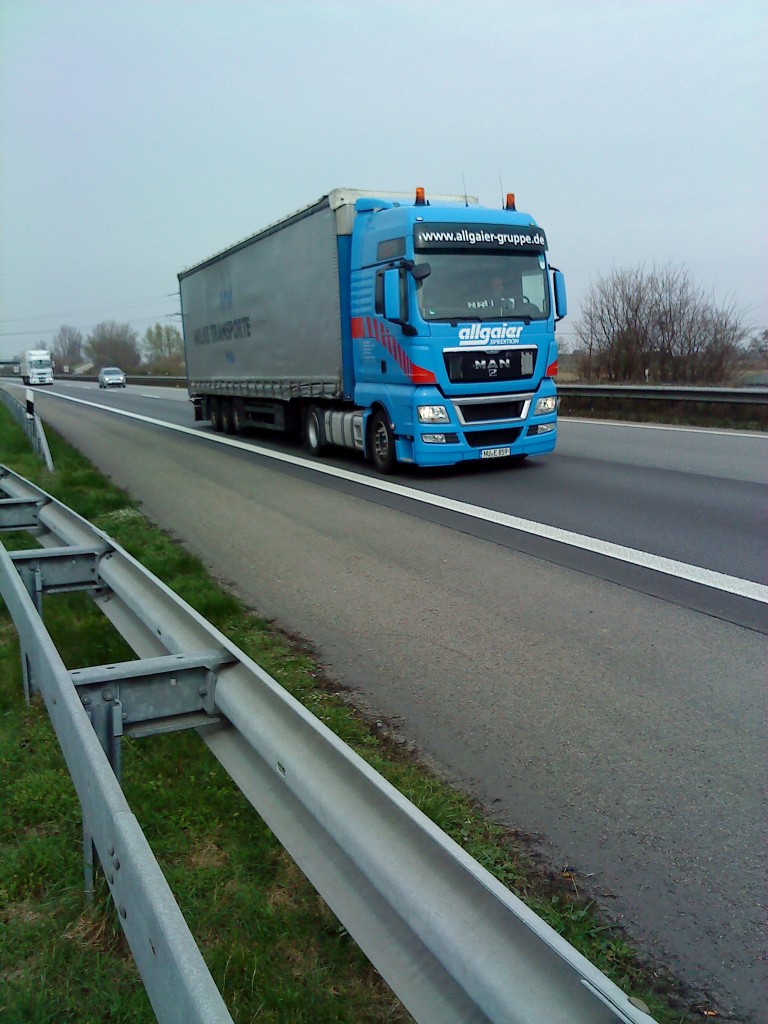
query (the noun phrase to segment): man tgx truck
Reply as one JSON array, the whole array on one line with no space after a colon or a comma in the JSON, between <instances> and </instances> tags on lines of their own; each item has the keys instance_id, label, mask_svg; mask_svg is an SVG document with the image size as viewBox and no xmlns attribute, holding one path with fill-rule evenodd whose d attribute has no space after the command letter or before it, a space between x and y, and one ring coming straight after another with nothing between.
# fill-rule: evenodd
<instances>
[{"instance_id":1,"label":"man tgx truck","mask_svg":"<svg viewBox=\"0 0 768 1024\"><path fill-rule=\"evenodd\" d=\"M19 364L19 372L25 385L31 385L54 384L51 356L47 349L40 350L28 350L22 353Z\"/></svg>"},{"instance_id":2,"label":"man tgx truck","mask_svg":"<svg viewBox=\"0 0 768 1024\"><path fill-rule=\"evenodd\" d=\"M307 451L320 457L332 445L360 450L384 474L402 464L439 467L477 459L521 459L555 449L557 420L555 323L567 313L563 273L548 266L546 234L529 215L517 211L511 192L503 209L484 208L469 196L426 196L420 187L412 194L340 189L179 274L189 393L197 420L210 420L214 430L237 434L247 427L301 431Z\"/></svg>"}]
</instances>

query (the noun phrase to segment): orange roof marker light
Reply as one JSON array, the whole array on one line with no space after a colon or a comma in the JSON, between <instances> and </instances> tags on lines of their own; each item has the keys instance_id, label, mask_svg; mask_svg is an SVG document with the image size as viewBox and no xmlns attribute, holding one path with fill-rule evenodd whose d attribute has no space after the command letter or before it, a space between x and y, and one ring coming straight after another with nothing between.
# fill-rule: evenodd
<instances>
[{"instance_id":1,"label":"orange roof marker light","mask_svg":"<svg viewBox=\"0 0 768 1024\"><path fill-rule=\"evenodd\" d=\"M415 205L420 206L426 205L425 195L425 191L423 187L417 187L416 192Z\"/></svg>"},{"instance_id":2,"label":"orange roof marker light","mask_svg":"<svg viewBox=\"0 0 768 1024\"><path fill-rule=\"evenodd\" d=\"M506 198L505 210L516 211L515 198L515 193L507 193Z\"/></svg>"}]
</instances>

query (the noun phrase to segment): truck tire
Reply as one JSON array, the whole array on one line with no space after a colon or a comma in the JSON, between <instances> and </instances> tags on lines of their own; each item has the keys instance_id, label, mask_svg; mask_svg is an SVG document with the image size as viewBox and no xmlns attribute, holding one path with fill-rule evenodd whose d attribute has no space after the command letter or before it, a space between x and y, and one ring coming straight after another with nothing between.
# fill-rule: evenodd
<instances>
[{"instance_id":1,"label":"truck tire","mask_svg":"<svg viewBox=\"0 0 768 1024\"><path fill-rule=\"evenodd\" d=\"M209 417L213 430L220 433L223 427L221 400L217 397L213 397L209 399Z\"/></svg>"},{"instance_id":2,"label":"truck tire","mask_svg":"<svg viewBox=\"0 0 768 1024\"><path fill-rule=\"evenodd\" d=\"M221 399L221 428L224 433L230 435L235 434L233 404L233 399L225 397Z\"/></svg>"},{"instance_id":3,"label":"truck tire","mask_svg":"<svg viewBox=\"0 0 768 1024\"><path fill-rule=\"evenodd\" d=\"M245 427L245 420L243 406L243 400L240 398L234 398L232 401L232 415L231 419L232 427L232 433L236 435L241 435Z\"/></svg>"},{"instance_id":4,"label":"truck tire","mask_svg":"<svg viewBox=\"0 0 768 1024\"><path fill-rule=\"evenodd\" d=\"M370 457L377 471L384 475L393 473L397 464L394 435L386 411L378 408L371 416L368 436Z\"/></svg>"},{"instance_id":5,"label":"truck tire","mask_svg":"<svg viewBox=\"0 0 768 1024\"><path fill-rule=\"evenodd\" d=\"M305 415L303 426L303 443L306 451L316 457L322 457L327 453L328 449L325 432L322 410L318 406L310 405Z\"/></svg>"}]
</instances>

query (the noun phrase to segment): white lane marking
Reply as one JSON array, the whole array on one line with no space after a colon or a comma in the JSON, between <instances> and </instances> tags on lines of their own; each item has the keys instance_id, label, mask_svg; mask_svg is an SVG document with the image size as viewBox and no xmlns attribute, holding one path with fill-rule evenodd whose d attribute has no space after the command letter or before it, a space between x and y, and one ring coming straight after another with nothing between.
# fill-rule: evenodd
<instances>
[{"instance_id":1,"label":"white lane marking","mask_svg":"<svg viewBox=\"0 0 768 1024\"><path fill-rule=\"evenodd\" d=\"M51 397L95 408L148 424L252 453L390 494L394 494L422 504L444 509L483 521L601 555L762 603L768 604L768 586L679 561L515 516L411 488L394 482L359 476L346 470L247 443L231 437L204 433L197 429L169 423L160 420L69 396L51 393Z\"/></svg>"},{"instance_id":2,"label":"white lane marking","mask_svg":"<svg viewBox=\"0 0 768 1024\"><path fill-rule=\"evenodd\" d=\"M756 439L768 440L768 433L744 431L733 429L729 429L646 423L642 422L592 419L585 417L559 416L557 421L572 424L586 424L600 426L608 426L638 429L692 433L704 433L710 436L746 437Z\"/></svg>"}]
</instances>

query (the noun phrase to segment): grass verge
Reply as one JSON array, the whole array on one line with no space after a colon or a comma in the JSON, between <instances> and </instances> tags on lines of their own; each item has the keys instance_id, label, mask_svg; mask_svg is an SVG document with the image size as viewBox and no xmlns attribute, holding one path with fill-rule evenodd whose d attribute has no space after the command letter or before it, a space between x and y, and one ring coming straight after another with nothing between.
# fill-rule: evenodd
<instances>
[{"instance_id":1,"label":"grass verge","mask_svg":"<svg viewBox=\"0 0 768 1024\"><path fill-rule=\"evenodd\" d=\"M123 787L236 1024L297 1024L403 1022L411 1018L194 732L123 742ZM211 579L200 562L143 517L134 500L111 484L56 434L48 432L56 472L47 474L5 408L0 406L0 462L36 483L109 534L247 653L472 855L630 995L642 999L660 1024L676 1024L701 1019L699 1009L674 983L637 957L622 933L579 896L576 879L546 873L509 831L488 819L480 808L419 764L407 750L357 712L324 672L306 645L259 618ZM151 1022L155 1019L116 916L106 884L100 881L92 908L83 903L80 808L43 704L23 702L18 642L8 611L0 600L0 1018L7 1024ZM131 659L134 655L86 596L74 594L46 598L45 623L69 669ZM3 537L10 550L35 544L27 533Z\"/></svg>"}]
</instances>

